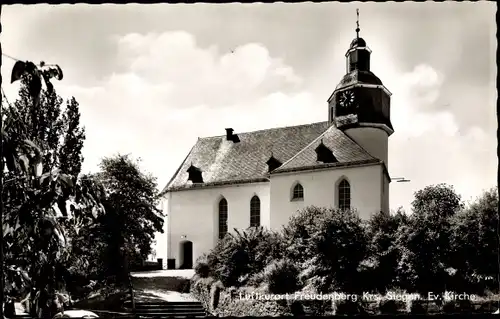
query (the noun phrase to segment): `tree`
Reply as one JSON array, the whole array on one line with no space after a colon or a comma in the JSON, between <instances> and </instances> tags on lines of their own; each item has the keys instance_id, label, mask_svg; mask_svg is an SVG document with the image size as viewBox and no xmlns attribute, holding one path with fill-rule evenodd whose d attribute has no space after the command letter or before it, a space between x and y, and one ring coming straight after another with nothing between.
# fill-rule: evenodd
<instances>
[{"instance_id":1,"label":"tree","mask_svg":"<svg viewBox=\"0 0 500 319\"><path fill-rule=\"evenodd\" d=\"M100 236L107 247L103 250L104 263L106 267L105 272L108 277L113 277L119 282L126 282L128 278L128 268L129 264L144 261L151 252L155 232L163 232L163 217L161 212L157 207L159 198L156 188L156 180L152 176L142 173L137 162L124 155L118 155L114 157L102 159L101 170L94 178L102 182L107 194L104 203L107 213L99 221L102 231Z\"/></svg>"},{"instance_id":2,"label":"tree","mask_svg":"<svg viewBox=\"0 0 500 319\"><path fill-rule=\"evenodd\" d=\"M56 95L50 82L51 77L63 78L59 66L46 66L42 61L40 70L34 63L17 61L14 67L11 81L22 80L22 87L19 98L14 105L2 105L2 111L5 121L2 126L2 151L1 162L3 187L2 192L2 243L6 264L3 274L8 280L6 290L12 294L17 292L28 283L31 289L31 307L39 316L51 317L51 304L60 285L60 277L57 270L67 243L67 239L61 226L61 219L79 220L78 214L70 215L90 204L100 213L104 212L87 189L75 181L76 177L62 173L57 168L60 162L57 155L68 153L80 153L82 147L66 147L64 151L57 152L61 147L67 144L63 130L66 122L66 134L71 135L76 129L79 138L83 138L83 131L76 125L71 125L77 113L77 105L66 117L66 121L60 118L62 99ZM42 78L45 82L47 89L42 92ZM71 203L81 207L76 209Z\"/></svg>"},{"instance_id":3,"label":"tree","mask_svg":"<svg viewBox=\"0 0 500 319\"><path fill-rule=\"evenodd\" d=\"M85 139L85 131L80 125L80 118L79 105L73 96L68 102L65 109L62 108L63 100L53 89L52 91L42 90L39 98L36 104L30 93L29 77L22 77L22 85L19 94L19 99L14 103L14 107L6 110L6 117L16 117L19 127L23 129L23 134L25 138L33 142L42 150L43 156L43 172L50 171L57 167L64 173L77 177L80 172L83 158L81 153Z\"/></svg>"},{"instance_id":4,"label":"tree","mask_svg":"<svg viewBox=\"0 0 500 319\"><path fill-rule=\"evenodd\" d=\"M486 289L498 289L497 285L498 263L498 249L499 245L497 232L498 224L498 207L499 201L498 188L492 188L484 193L476 200L458 214L453 218L451 242L452 254L452 265L457 271L467 288L472 289L475 287L481 294ZM465 287L461 287L463 292Z\"/></svg>"},{"instance_id":5,"label":"tree","mask_svg":"<svg viewBox=\"0 0 500 319\"><path fill-rule=\"evenodd\" d=\"M62 219L70 218L76 220L82 217L75 213L78 209L70 206L77 202L85 208L86 204L94 205L95 200L85 188L78 184L73 184L71 177L54 170L42 174L42 151L29 141L18 143L17 148L8 147L16 152L15 161L10 161L6 182L3 195L5 204L3 229L4 233L3 243L6 254L6 263L7 279L13 272L20 273L29 279L31 290L32 311L37 311L37 315L44 317L51 317L51 302L59 289L61 280L56 270L63 257L61 253L67 244L67 239L61 227ZM7 287L10 294L19 293L19 280L13 279ZM8 145L14 145L11 132L6 124L6 133L4 143ZM39 307L33 307L36 301Z\"/></svg>"},{"instance_id":6,"label":"tree","mask_svg":"<svg viewBox=\"0 0 500 319\"><path fill-rule=\"evenodd\" d=\"M358 280L358 268L362 260L366 257L367 249L367 239L361 220L355 211L331 209L314 207L307 207L291 218L289 223L283 230L285 245L287 252L286 257L299 263L303 270L302 276L304 280L313 286L320 292L329 292L338 289L347 293L354 292L359 292L360 284Z\"/></svg>"},{"instance_id":7,"label":"tree","mask_svg":"<svg viewBox=\"0 0 500 319\"><path fill-rule=\"evenodd\" d=\"M393 214L382 212L373 215L370 219L366 228L368 241L369 253L368 257L363 264L365 268L362 275L364 279L363 281L366 290L374 290L384 294L386 290L397 285L395 280L397 272L398 264L402 252L398 244L399 231L408 224L409 218L401 208Z\"/></svg>"},{"instance_id":8,"label":"tree","mask_svg":"<svg viewBox=\"0 0 500 319\"><path fill-rule=\"evenodd\" d=\"M399 279L404 288L426 293L432 291L437 293L445 290L450 270L450 250L451 218L464 207L459 195L454 191L453 187L445 184L426 186L423 190L416 192L412 206L413 212L407 226L402 228L399 240L399 244L402 249L402 255L399 265Z\"/></svg>"},{"instance_id":9,"label":"tree","mask_svg":"<svg viewBox=\"0 0 500 319\"><path fill-rule=\"evenodd\" d=\"M85 130L80 125L80 119L79 104L73 96L67 103L67 107L62 119L63 142L58 149L58 159L61 171L76 177L80 173L83 161L82 150L85 137Z\"/></svg>"}]
</instances>

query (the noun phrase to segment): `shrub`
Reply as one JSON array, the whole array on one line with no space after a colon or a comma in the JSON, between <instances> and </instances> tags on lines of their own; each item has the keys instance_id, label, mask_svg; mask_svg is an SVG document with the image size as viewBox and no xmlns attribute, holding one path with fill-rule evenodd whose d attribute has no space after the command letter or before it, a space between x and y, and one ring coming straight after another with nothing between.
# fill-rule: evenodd
<instances>
[{"instance_id":1,"label":"shrub","mask_svg":"<svg viewBox=\"0 0 500 319\"><path fill-rule=\"evenodd\" d=\"M381 314L395 314L399 313L401 309L405 309L406 307L406 303L401 301L399 301L392 299L381 299L379 303L379 310Z\"/></svg>"},{"instance_id":2,"label":"shrub","mask_svg":"<svg viewBox=\"0 0 500 319\"><path fill-rule=\"evenodd\" d=\"M323 300L305 299L301 299L300 302L303 308L308 314L316 316L323 316L327 314L327 312L333 312L333 306L331 300ZM301 289L301 294L306 295L317 295L318 291L312 281L313 280L307 280L305 286Z\"/></svg>"},{"instance_id":3,"label":"shrub","mask_svg":"<svg viewBox=\"0 0 500 319\"><path fill-rule=\"evenodd\" d=\"M207 263L202 261L201 261L197 263L195 267L195 273L201 278L206 278L209 276L210 270L210 269Z\"/></svg>"},{"instance_id":4,"label":"shrub","mask_svg":"<svg viewBox=\"0 0 500 319\"><path fill-rule=\"evenodd\" d=\"M302 304L298 301L293 301L290 306L290 310L293 316L304 316L305 314L304 308Z\"/></svg>"},{"instance_id":5,"label":"shrub","mask_svg":"<svg viewBox=\"0 0 500 319\"><path fill-rule=\"evenodd\" d=\"M420 299L409 299L407 302L407 312L411 313L412 314L426 314L426 309L423 304L424 302Z\"/></svg>"},{"instance_id":6,"label":"shrub","mask_svg":"<svg viewBox=\"0 0 500 319\"><path fill-rule=\"evenodd\" d=\"M456 313L457 311L456 303L453 301L445 301L442 305L442 311L447 314Z\"/></svg>"},{"instance_id":7,"label":"shrub","mask_svg":"<svg viewBox=\"0 0 500 319\"><path fill-rule=\"evenodd\" d=\"M302 300L302 305L307 309L307 313L313 316L323 316L330 314L334 313L334 308L332 302L327 300Z\"/></svg>"},{"instance_id":8,"label":"shrub","mask_svg":"<svg viewBox=\"0 0 500 319\"><path fill-rule=\"evenodd\" d=\"M366 314L366 312L361 305L361 302L357 298L355 299L350 298L346 299L336 300L333 304L335 312L335 315L353 315Z\"/></svg>"},{"instance_id":9,"label":"shrub","mask_svg":"<svg viewBox=\"0 0 500 319\"><path fill-rule=\"evenodd\" d=\"M235 234L229 234L223 239L218 242L216 246L206 257L210 275L219 280L227 287L234 286L241 286L247 283L249 279L255 274L263 270L266 265L272 260L282 257L283 253L283 245L279 234L260 228L251 228L241 232L237 230Z\"/></svg>"},{"instance_id":10,"label":"shrub","mask_svg":"<svg viewBox=\"0 0 500 319\"><path fill-rule=\"evenodd\" d=\"M279 294L292 293L298 290L300 287L299 279L298 278L299 274L299 270L297 266L291 261L286 259L282 259L272 262L264 269L264 273L263 277L265 281L268 285L269 292L275 294Z\"/></svg>"},{"instance_id":11,"label":"shrub","mask_svg":"<svg viewBox=\"0 0 500 319\"><path fill-rule=\"evenodd\" d=\"M212 311L211 306L210 294L212 285L215 281L212 277L204 278L197 278L196 274L191 281L191 292L202 304L205 309L210 312Z\"/></svg>"},{"instance_id":12,"label":"shrub","mask_svg":"<svg viewBox=\"0 0 500 319\"><path fill-rule=\"evenodd\" d=\"M443 303L442 310L445 313L468 313L473 312L474 308L474 307L470 300L466 299L464 300L448 300Z\"/></svg>"},{"instance_id":13,"label":"shrub","mask_svg":"<svg viewBox=\"0 0 500 319\"><path fill-rule=\"evenodd\" d=\"M263 271L260 272L255 274L250 277L247 283L248 286L254 287L258 287L263 283L266 281L265 275L267 274Z\"/></svg>"},{"instance_id":14,"label":"shrub","mask_svg":"<svg viewBox=\"0 0 500 319\"><path fill-rule=\"evenodd\" d=\"M214 310L218 308L220 297L221 291L222 291L224 287L220 281L219 281L212 284L210 294L210 305L212 310Z\"/></svg>"},{"instance_id":15,"label":"shrub","mask_svg":"<svg viewBox=\"0 0 500 319\"><path fill-rule=\"evenodd\" d=\"M315 277L322 278L314 281L319 292L326 292L338 288L342 291L351 293L360 289L360 284L357 279L359 265L366 255L367 248L365 232L361 220L355 211L350 211L313 207L307 207L293 216L285 227L283 233L287 257L301 264L304 270L303 279L305 280Z\"/></svg>"}]
</instances>

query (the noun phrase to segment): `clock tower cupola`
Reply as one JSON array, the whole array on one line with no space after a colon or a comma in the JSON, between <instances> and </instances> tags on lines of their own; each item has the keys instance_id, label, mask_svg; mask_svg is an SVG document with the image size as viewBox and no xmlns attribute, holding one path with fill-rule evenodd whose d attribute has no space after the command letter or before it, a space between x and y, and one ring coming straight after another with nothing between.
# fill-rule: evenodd
<instances>
[{"instance_id":1,"label":"clock tower cupola","mask_svg":"<svg viewBox=\"0 0 500 319\"><path fill-rule=\"evenodd\" d=\"M356 36L351 43L346 54L346 73L341 80L328 100L328 114L330 123L343 131L373 156L382 160L387 164L388 150L387 151L388 137L394 132L390 118L390 98L391 94L378 77L371 71L370 58L372 53L364 39L359 36L359 13L357 9L357 21Z\"/></svg>"}]
</instances>

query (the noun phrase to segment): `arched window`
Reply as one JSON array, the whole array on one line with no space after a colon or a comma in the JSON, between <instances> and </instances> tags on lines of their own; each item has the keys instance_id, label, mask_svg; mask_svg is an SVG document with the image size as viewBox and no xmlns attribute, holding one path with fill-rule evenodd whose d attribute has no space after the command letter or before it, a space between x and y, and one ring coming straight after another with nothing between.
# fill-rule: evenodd
<instances>
[{"instance_id":1,"label":"arched window","mask_svg":"<svg viewBox=\"0 0 500 319\"><path fill-rule=\"evenodd\" d=\"M257 196L253 196L251 199L250 204L250 227L256 227L260 226L260 200Z\"/></svg>"},{"instance_id":2,"label":"arched window","mask_svg":"<svg viewBox=\"0 0 500 319\"><path fill-rule=\"evenodd\" d=\"M300 200L304 198L304 190L301 184L299 183L294 186L292 196L292 200Z\"/></svg>"},{"instance_id":3,"label":"arched window","mask_svg":"<svg viewBox=\"0 0 500 319\"><path fill-rule=\"evenodd\" d=\"M350 209L351 205L351 201L350 186L349 182L344 179L339 183L338 188L338 193L339 209Z\"/></svg>"},{"instance_id":4,"label":"arched window","mask_svg":"<svg viewBox=\"0 0 500 319\"><path fill-rule=\"evenodd\" d=\"M221 239L227 234L228 228L227 222L228 218L228 206L226 198L222 198L219 202L219 239Z\"/></svg>"}]
</instances>

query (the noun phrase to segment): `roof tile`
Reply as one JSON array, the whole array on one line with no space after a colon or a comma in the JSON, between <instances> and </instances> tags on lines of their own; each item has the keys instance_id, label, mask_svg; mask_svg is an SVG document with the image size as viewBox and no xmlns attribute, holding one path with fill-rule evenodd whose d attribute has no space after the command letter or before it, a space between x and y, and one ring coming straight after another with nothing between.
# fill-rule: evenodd
<instances>
[{"instance_id":1,"label":"roof tile","mask_svg":"<svg viewBox=\"0 0 500 319\"><path fill-rule=\"evenodd\" d=\"M323 165L323 163L317 161L316 148L322 143L331 150L333 154L339 163L360 162L372 160L376 161L376 159L369 154L360 146L350 138L343 132L334 126L332 126L320 136L316 139L287 162L274 171L275 173L287 171L303 167L311 167L319 165Z\"/></svg>"},{"instance_id":2,"label":"roof tile","mask_svg":"<svg viewBox=\"0 0 500 319\"><path fill-rule=\"evenodd\" d=\"M197 142L167 186L164 191L170 191L194 187L188 179L187 169L193 165L202 171L204 184L217 184L234 181L239 182L246 180L262 180L268 177L268 167L266 163L271 155L284 164L273 172L277 172L302 166L322 165L316 161L315 148L319 145L321 136L325 145L330 148L337 159L344 163L374 159L357 144L334 126L330 126L328 122L320 122L304 125L269 129L245 133L237 133L241 142L235 143L226 140L226 135L213 137L200 138Z\"/></svg>"}]
</instances>

